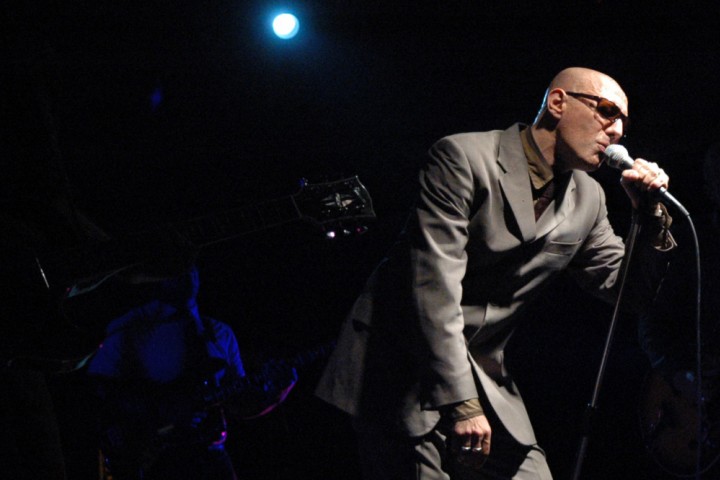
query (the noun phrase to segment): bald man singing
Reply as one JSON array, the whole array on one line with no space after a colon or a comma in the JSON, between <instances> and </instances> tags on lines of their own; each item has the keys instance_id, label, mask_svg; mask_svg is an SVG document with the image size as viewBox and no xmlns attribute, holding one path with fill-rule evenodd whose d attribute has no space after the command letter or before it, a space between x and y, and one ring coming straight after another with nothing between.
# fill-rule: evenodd
<instances>
[{"instance_id":1,"label":"bald man singing","mask_svg":"<svg viewBox=\"0 0 720 480\"><path fill-rule=\"evenodd\" d=\"M549 292L558 273L566 270L584 290L611 303L616 299L618 276L626 246L609 224L603 188L586 173L601 167L607 146L620 142L628 121L628 99L618 83L606 74L576 66L562 71L549 84L533 125L516 124L505 130L456 134L441 139L430 148L428 161L419 175L419 191L408 222L397 243L374 272L344 322L336 348L318 385L316 395L351 415L358 440L363 475L367 480L517 479L552 479L543 450L537 443L525 406L504 364L504 347L530 304ZM633 218L643 226L637 246L640 267L631 271L643 279L631 285L639 290L632 298L649 299L658 286L668 251L676 246L668 230L670 219L666 210L647 193L668 185L669 177L656 164L639 159L622 174L621 182L633 206ZM638 302L633 306L640 311L648 306Z\"/></svg>"}]
</instances>

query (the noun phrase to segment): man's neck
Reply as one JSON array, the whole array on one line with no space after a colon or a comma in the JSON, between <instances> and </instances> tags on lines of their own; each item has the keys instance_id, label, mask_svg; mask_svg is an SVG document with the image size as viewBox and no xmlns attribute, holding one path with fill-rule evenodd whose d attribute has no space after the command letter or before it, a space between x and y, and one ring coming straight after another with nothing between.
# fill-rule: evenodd
<instances>
[{"instance_id":1,"label":"man's neck","mask_svg":"<svg viewBox=\"0 0 720 480\"><path fill-rule=\"evenodd\" d=\"M540 152L545 160L551 167L555 167L555 155L556 139L554 133L542 127L538 126L538 124L534 124L530 126L530 132Z\"/></svg>"}]
</instances>

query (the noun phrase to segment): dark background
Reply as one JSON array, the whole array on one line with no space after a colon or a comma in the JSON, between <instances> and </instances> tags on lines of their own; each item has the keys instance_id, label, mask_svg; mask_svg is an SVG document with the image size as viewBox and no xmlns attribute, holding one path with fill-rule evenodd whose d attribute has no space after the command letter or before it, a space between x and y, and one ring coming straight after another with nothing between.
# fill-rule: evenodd
<instances>
[{"instance_id":1,"label":"dark background","mask_svg":"<svg viewBox=\"0 0 720 480\"><path fill-rule=\"evenodd\" d=\"M377 217L366 234L329 241L317 227L303 221L260 231L203 250L199 261L204 281L200 298L206 312L233 325L251 369L267 358L289 356L331 341L362 283L400 230L411 203L416 172L430 144L445 134L507 127L516 121L531 123L549 80L563 67L579 65L604 71L618 80L630 97L631 129L625 143L632 155L655 160L670 174L672 191L694 215L707 211L699 164L710 144L719 140L720 24L716 7L682 2L577 1L573 2L468 1L404 2L314 0L280 3L258 1L14 2L2 9L0 72L3 174L15 190L31 189L47 178L64 179L77 205L113 235L298 193L300 178L320 182L358 175L372 196ZM580 419L591 394L611 311L561 280L562 304L550 297L516 336L508 354L556 478L569 478L581 432ZM265 419L234 426L229 444L242 478L358 478L353 440L346 418L311 396L322 366L321 362L302 368L298 386L280 410ZM637 347L632 319L622 319L600 398L598 430L592 437L582 478L663 478L641 445L636 409L647 362ZM52 379L72 480L96 476L96 453L88 445L84 420L82 378L79 373ZM606 188L611 218L624 236L630 212L614 171L602 168L596 175ZM300 17L301 33L291 42L274 39L268 27L273 12L286 5Z\"/></svg>"}]
</instances>

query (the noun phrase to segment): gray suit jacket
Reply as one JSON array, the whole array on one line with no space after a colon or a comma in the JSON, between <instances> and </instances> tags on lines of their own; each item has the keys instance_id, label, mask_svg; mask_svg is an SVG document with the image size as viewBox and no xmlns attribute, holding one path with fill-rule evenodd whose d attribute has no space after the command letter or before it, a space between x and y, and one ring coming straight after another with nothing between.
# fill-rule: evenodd
<instances>
[{"instance_id":1,"label":"gray suit jacket","mask_svg":"<svg viewBox=\"0 0 720 480\"><path fill-rule=\"evenodd\" d=\"M350 414L369 421L391 422L403 433L414 436L425 434L438 424L438 407L479 396L486 409L491 408L512 435L523 444L535 444L534 434L521 398L503 366L503 350L527 304L534 299L558 272L568 269L586 290L611 301L614 297L613 289L624 254L624 245L608 223L604 192L599 184L584 172L575 171L562 182L558 196L536 223L527 161L521 143L518 124L507 130L459 134L440 139L430 150L430 161L420 174L420 195L403 236L375 271L345 321L334 353L329 361L316 391L318 396Z\"/></svg>"}]
</instances>

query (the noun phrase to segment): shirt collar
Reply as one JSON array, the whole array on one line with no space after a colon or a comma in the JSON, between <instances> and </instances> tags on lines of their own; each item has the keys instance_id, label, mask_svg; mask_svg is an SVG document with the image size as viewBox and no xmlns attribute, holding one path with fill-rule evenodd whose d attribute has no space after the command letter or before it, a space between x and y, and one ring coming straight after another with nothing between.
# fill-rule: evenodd
<instances>
[{"instance_id":1,"label":"shirt collar","mask_svg":"<svg viewBox=\"0 0 720 480\"><path fill-rule=\"evenodd\" d=\"M524 152L528 162L530 178L534 189L539 190L553 180L554 176L552 168L544 158L532 135L530 125L520 132L520 135Z\"/></svg>"}]
</instances>

